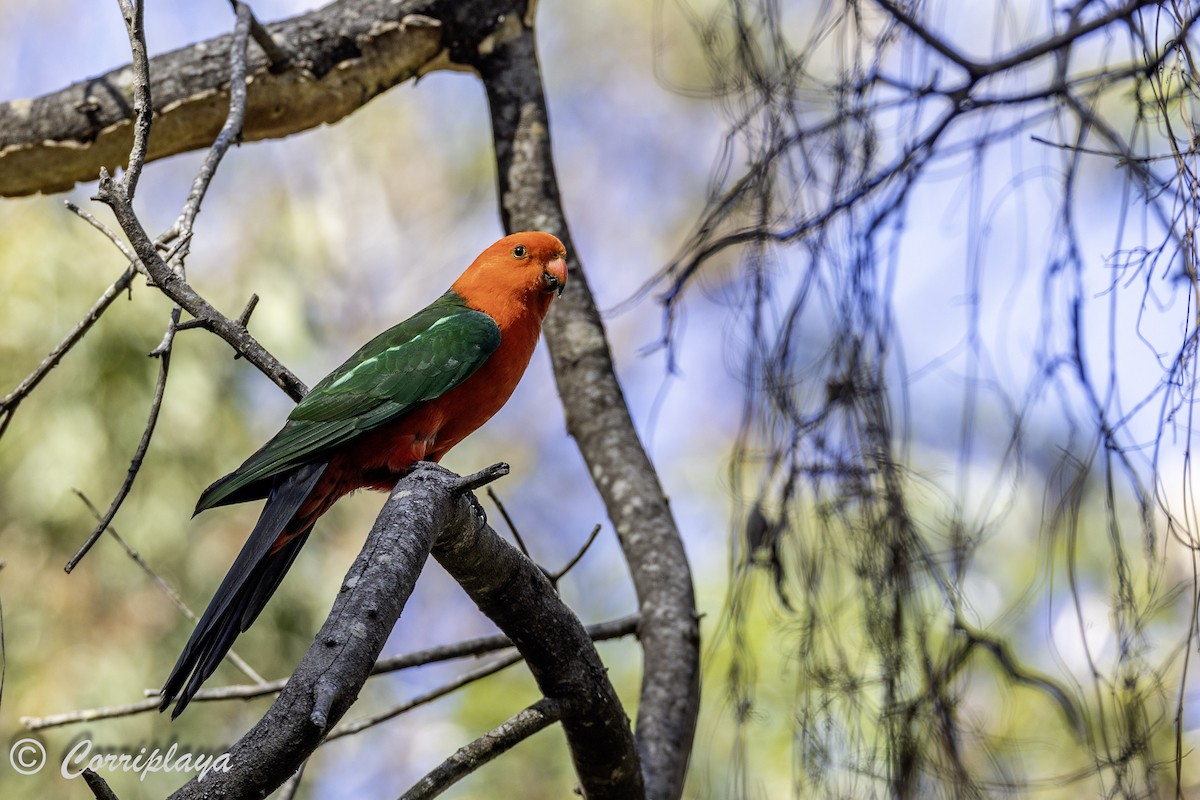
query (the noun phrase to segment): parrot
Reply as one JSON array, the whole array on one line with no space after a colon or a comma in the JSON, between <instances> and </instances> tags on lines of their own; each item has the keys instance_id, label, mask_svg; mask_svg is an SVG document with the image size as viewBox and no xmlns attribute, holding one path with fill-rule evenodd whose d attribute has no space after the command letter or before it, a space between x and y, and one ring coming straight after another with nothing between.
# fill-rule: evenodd
<instances>
[{"instance_id":1,"label":"parrot","mask_svg":"<svg viewBox=\"0 0 1200 800\"><path fill-rule=\"evenodd\" d=\"M281 582L318 520L340 497L363 488L388 491L421 460L438 462L449 450L493 416L507 402L530 361L553 297L562 293L567 281L566 251L561 241L549 233L532 231L505 236L483 251L441 297L404 321L375 337L317 384L290 412L281 430L234 471L212 483L198 498L195 515L210 508L266 498L261 515L195 628L162 689L160 712L178 698L171 719L177 717L226 655L237 635L250 627Z\"/></svg>"}]
</instances>

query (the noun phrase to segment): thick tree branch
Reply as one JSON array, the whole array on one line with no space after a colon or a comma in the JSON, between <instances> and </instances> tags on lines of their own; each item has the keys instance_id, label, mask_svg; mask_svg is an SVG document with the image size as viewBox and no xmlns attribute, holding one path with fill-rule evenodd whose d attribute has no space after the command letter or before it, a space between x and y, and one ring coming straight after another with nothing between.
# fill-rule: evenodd
<instances>
[{"instance_id":1,"label":"thick tree branch","mask_svg":"<svg viewBox=\"0 0 1200 800\"><path fill-rule=\"evenodd\" d=\"M470 531L459 531L458 536L438 538L432 554L480 608L517 645L545 697L563 704L563 726L586 798L610 797L619 800L632 800L644 796L642 774L635 742L622 706L585 629L565 607L542 570L485 524Z\"/></svg>"},{"instance_id":2,"label":"thick tree branch","mask_svg":"<svg viewBox=\"0 0 1200 800\"><path fill-rule=\"evenodd\" d=\"M229 750L230 772L209 772L202 783L195 779L171 796L175 798L258 797L269 793L286 781L325 738L355 700L415 584L436 539L440 559L512 639L524 655L544 691L565 707L564 725L586 797L636 798L640 796L639 773L632 733L585 630L551 590L540 570L478 521L463 494L476 480L458 477L439 467L425 464L397 483L345 580L329 616L304 658L266 715Z\"/></svg>"},{"instance_id":3,"label":"thick tree branch","mask_svg":"<svg viewBox=\"0 0 1200 800\"><path fill-rule=\"evenodd\" d=\"M362 550L351 567L326 622L283 691L262 719L229 750L231 771L207 775L203 783L193 780L176 792L172 798L264 797L294 774L356 698L416 582L438 532L462 517L461 503L449 503L444 486L440 494L426 470L419 470L398 483L377 519Z\"/></svg>"},{"instance_id":4,"label":"thick tree branch","mask_svg":"<svg viewBox=\"0 0 1200 800\"><path fill-rule=\"evenodd\" d=\"M249 90L244 135L247 141L279 137L341 119L383 91L429 67L442 46L441 18L457 11L449 1L411 0L395 3L384 0L340 0L321 9L267 26L266 31L294 55L289 68L272 72L271 58L257 49L248 56ZM68 189L76 182L93 180L102 165L112 170L127 163L133 134L133 74L127 65L36 99L16 100L0 105L0 195L8 196ZM228 106L230 35L224 35L152 58L150 93L154 101L154 135L147 148L148 161L204 147L214 140L225 119ZM466 7L487 5L467 2Z\"/></svg>"},{"instance_id":5,"label":"thick tree branch","mask_svg":"<svg viewBox=\"0 0 1200 800\"><path fill-rule=\"evenodd\" d=\"M641 617L639 633L646 656L636 730L648 797L664 800L681 796L699 706L699 634L690 571L683 544L655 470L641 444L615 373L604 330L576 250L572 245L559 197L550 145L547 115L532 27L514 24L503 39L497 39L487 51L451 53L453 59L473 62L484 80L491 108L503 223L506 230L539 229L555 233L567 246L573 272L566 291L553 308L544 326L571 435L575 438L619 536L635 584Z\"/></svg>"}]
</instances>

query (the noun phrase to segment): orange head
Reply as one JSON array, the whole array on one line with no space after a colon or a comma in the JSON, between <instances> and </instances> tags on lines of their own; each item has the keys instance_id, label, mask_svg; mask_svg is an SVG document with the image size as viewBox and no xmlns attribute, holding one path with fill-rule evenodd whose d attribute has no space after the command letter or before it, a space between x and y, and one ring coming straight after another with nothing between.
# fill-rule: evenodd
<instances>
[{"instance_id":1,"label":"orange head","mask_svg":"<svg viewBox=\"0 0 1200 800\"><path fill-rule=\"evenodd\" d=\"M566 251L560 240L551 234L533 231L516 233L500 239L481 253L451 287L472 307L489 314L504 328L503 320L534 312L539 323L555 294L561 294L567 280Z\"/></svg>"}]
</instances>

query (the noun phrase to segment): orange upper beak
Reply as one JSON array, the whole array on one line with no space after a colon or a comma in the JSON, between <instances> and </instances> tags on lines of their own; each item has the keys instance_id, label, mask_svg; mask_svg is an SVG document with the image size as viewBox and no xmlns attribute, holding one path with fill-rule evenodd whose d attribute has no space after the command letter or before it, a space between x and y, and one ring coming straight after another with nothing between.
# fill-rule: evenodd
<instances>
[{"instance_id":1,"label":"orange upper beak","mask_svg":"<svg viewBox=\"0 0 1200 800\"><path fill-rule=\"evenodd\" d=\"M567 266L564 257L560 256L550 261L545 267L542 277L544 287L546 291L557 291L557 295L561 295L567 282Z\"/></svg>"}]
</instances>

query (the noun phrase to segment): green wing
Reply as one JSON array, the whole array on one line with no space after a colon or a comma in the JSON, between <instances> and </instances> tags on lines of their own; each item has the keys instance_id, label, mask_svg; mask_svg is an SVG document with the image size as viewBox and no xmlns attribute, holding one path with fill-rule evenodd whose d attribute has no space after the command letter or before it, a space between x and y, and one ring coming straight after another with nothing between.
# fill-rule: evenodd
<instances>
[{"instance_id":1,"label":"green wing","mask_svg":"<svg viewBox=\"0 0 1200 800\"><path fill-rule=\"evenodd\" d=\"M441 396L473 374L500 345L500 331L488 315L468 308L457 294L449 292L409 319L375 337L319 383L295 406L282 430L235 471L216 482L200 496L196 512L219 505L265 496L267 481L404 414L419 403Z\"/></svg>"}]
</instances>

